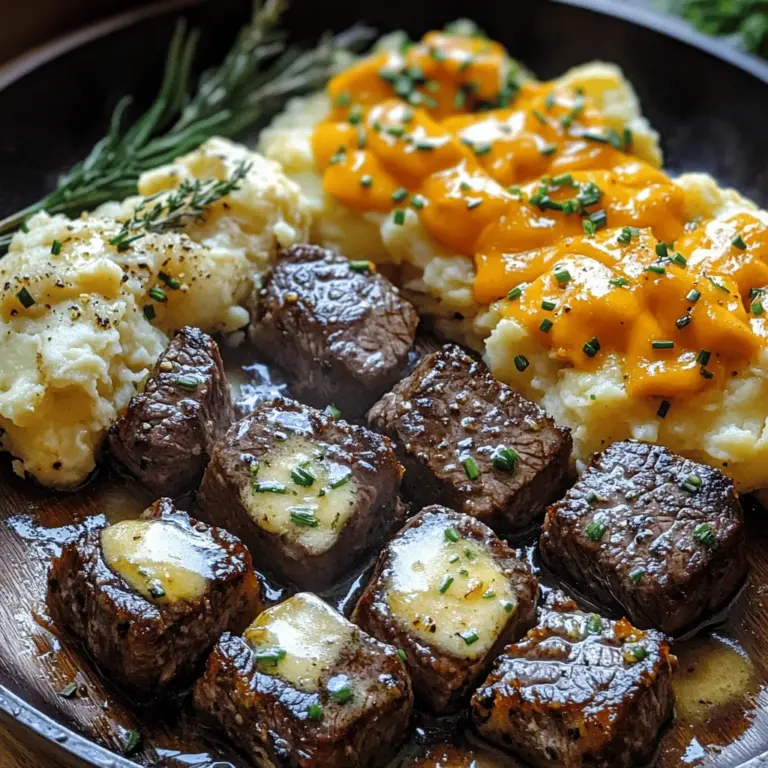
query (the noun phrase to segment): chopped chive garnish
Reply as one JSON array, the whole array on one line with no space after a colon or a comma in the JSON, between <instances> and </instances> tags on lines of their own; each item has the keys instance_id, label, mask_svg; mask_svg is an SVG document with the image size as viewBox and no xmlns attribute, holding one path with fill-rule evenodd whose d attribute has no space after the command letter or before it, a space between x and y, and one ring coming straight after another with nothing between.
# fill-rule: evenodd
<instances>
[{"instance_id":1,"label":"chopped chive garnish","mask_svg":"<svg viewBox=\"0 0 768 768\"><path fill-rule=\"evenodd\" d=\"M395 225L402 226L405 222L405 210L401 209L394 210L393 219Z\"/></svg>"},{"instance_id":2,"label":"chopped chive garnish","mask_svg":"<svg viewBox=\"0 0 768 768\"><path fill-rule=\"evenodd\" d=\"M401 187L392 192L391 199L395 202L403 202L407 198L408 194L407 189Z\"/></svg>"},{"instance_id":3,"label":"chopped chive garnish","mask_svg":"<svg viewBox=\"0 0 768 768\"><path fill-rule=\"evenodd\" d=\"M666 400L662 400L657 411L657 416L662 419L666 418L667 415L671 406L670 401Z\"/></svg>"},{"instance_id":4,"label":"chopped chive garnish","mask_svg":"<svg viewBox=\"0 0 768 768\"><path fill-rule=\"evenodd\" d=\"M591 541L599 541L607 530L607 527L603 521L598 520L594 520L585 528L585 534Z\"/></svg>"},{"instance_id":5,"label":"chopped chive garnish","mask_svg":"<svg viewBox=\"0 0 768 768\"><path fill-rule=\"evenodd\" d=\"M402 137L406 133L406 129L402 126L388 126L384 132L389 135L397 137Z\"/></svg>"},{"instance_id":6,"label":"chopped chive garnish","mask_svg":"<svg viewBox=\"0 0 768 768\"><path fill-rule=\"evenodd\" d=\"M538 329L545 333L549 332L553 326L553 322L547 318L544 318L541 322Z\"/></svg>"},{"instance_id":7,"label":"chopped chive garnish","mask_svg":"<svg viewBox=\"0 0 768 768\"><path fill-rule=\"evenodd\" d=\"M466 101L466 96L465 92L460 88L455 95L454 100L454 108L458 110L464 108Z\"/></svg>"},{"instance_id":8,"label":"chopped chive garnish","mask_svg":"<svg viewBox=\"0 0 768 768\"><path fill-rule=\"evenodd\" d=\"M523 291L524 285L518 285L512 289L507 293L507 299L512 300L518 299L521 295Z\"/></svg>"},{"instance_id":9,"label":"chopped chive garnish","mask_svg":"<svg viewBox=\"0 0 768 768\"><path fill-rule=\"evenodd\" d=\"M308 528L317 528L318 524L317 518L315 514L315 510L310 507L291 507L290 511L291 517L291 522L297 525L302 525Z\"/></svg>"},{"instance_id":10,"label":"chopped chive garnish","mask_svg":"<svg viewBox=\"0 0 768 768\"><path fill-rule=\"evenodd\" d=\"M426 201L424 197L418 194L412 198L411 203L412 207L418 210L423 209L426 203Z\"/></svg>"},{"instance_id":11,"label":"chopped chive garnish","mask_svg":"<svg viewBox=\"0 0 768 768\"><path fill-rule=\"evenodd\" d=\"M278 647L276 648L270 648L259 651L254 651L253 656L254 660L258 663L270 666L275 666L287 656L287 652L283 649Z\"/></svg>"},{"instance_id":12,"label":"chopped chive garnish","mask_svg":"<svg viewBox=\"0 0 768 768\"><path fill-rule=\"evenodd\" d=\"M314 721L318 721L322 720L324 715L322 705L314 703L308 707L307 712L308 719Z\"/></svg>"},{"instance_id":13,"label":"chopped chive garnish","mask_svg":"<svg viewBox=\"0 0 768 768\"><path fill-rule=\"evenodd\" d=\"M350 105L351 101L351 95L348 91L343 91L335 98L334 102L334 106L339 107L345 107ZM384 78L384 74L380 73L380 76Z\"/></svg>"},{"instance_id":14,"label":"chopped chive garnish","mask_svg":"<svg viewBox=\"0 0 768 768\"><path fill-rule=\"evenodd\" d=\"M558 187L573 184L573 177L571 173L566 173L558 175L552 178L550 182L551 186Z\"/></svg>"},{"instance_id":15,"label":"chopped chive garnish","mask_svg":"<svg viewBox=\"0 0 768 768\"><path fill-rule=\"evenodd\" d=\"M542 155L547 156L551 156L557 152L557 146L553 144L548 144L550 145L546 145L539 150Z\"/></svg>"},{"instance_id":16,"label":"chopped chive garnish","mask_svg":"<svg viewBox=\"0 0 768 768\"><path fill-rule=\"evenodd\" d=\"M159 302L163 302L167 300L167 296L163 289L156 287L152 287L149 291L149 296L154 300Z\"/></svg>"},{"instance_id":17,"label":"chopped chive garnish","mask_svg":"<svg viewBox=\"0 0 768 768\"><path fill-rule=\"evenodd\" d=\"M546 117L538 110L534 109L532 113L537 120L543 125L547 125L548 121Z\"/></svg>"},{"instance_id":18,"label":"chopped chive garnish","mask_svg":"<svg viewBox=\"0 0 768 768\"><path fill-rule=\"evenodd\" d=\"M667 245L663 242L658 242L655 247L656 254L660 259L664 259L668 257L668 249Z\"/></svg>"},{"instance_id":19,"label":"chopped chive garnish","mask_svg":"<svg viewBox=\"0 0 768 768\"><path fill-rule=\"evenodd\" d=\"M54 239L52 243L51 248L51 253L54 255L59 255L61 251L61 243L58 239Z\"/></svg>"},{"instance_id":20,"label":"chopped chive garnish","mask_svg":"<svg viewBox=\"0 0 768 768\"><path fill-rule=\"evenodd\" d=\"M695 528L693 535L694 539L704 545L710 547L716 543L716 535L711 525L707 523L702 523Z\"/></svg>"},{"instance_id":21,"label":"chopped chive garnish","mask_svg":"<svg viewBox=\"0 0 768 768\"><path fill-rule=\"evenodd\" d=\"M700 490L702 483L701 478L695 474L691 474L684 479L680 484L680 488L690 493L696 493Z\"/></svg>"},{"instance_id":22,"label":"chopped chive garnish","mask_svg":"<svg viewBox=\"0 0 768 768\"><path fill-rule=\"evenodd\" d=\"M639 567L634 569L629 573L629 579L635 583L639 582L645 574L645 570Z\"/></svg>"},{"instance_id":23,"label":"chopped chive garnish","mask_svg":"<svg viewBox=\"0 0 768 768\"><path fill-rule=\"evenodd\" d=\"M629 244L634 236L636 236L639 234L639 230L636 228L628 226L622 227L622 229L617 239L619 243L624 244Z\"/></svg>"},{"instance_id":24,"label":"chopped chive garnish","mask_svg":"<svg viewBox=\"0 0 768 768\"><path fill-rule=\"evenodd\" d=\"M367 142L367 138L366 133L363 127L359 125L357 133L357 143L358 149L365 149Z\"/></svg>"},{"instance_id":25,"label":"chopped chive garnish","mask_svg":"<svg viewBox=\"0 0 768 768\"><path fill-rule=\"evenodd\" d=\"M646 271L651 272L655 274L662 275L666 273L666 269L664 265L660 264L651 264L646 267Z\"/></svg>"},{"instance_id":26,"label":"chopped chive garnish","mask_svg":"<svg viewBox=\"0 0 768 768\"><path fill-rule=\"evenodd\" d=\"M479 470L476 462L473 457L470 456L465 458L461 462L467 476L471 480L475 480L479 475Z\"/></svg>"},{"instance_id":27,"label":"chopped chive garnish","mask_svg":"<svg viewBox=\"0 0 768 768\"><path fill-rule=\"evenodd\" d=\"M590 614L587 619L586 624L587 634L600 634L602 630L602 620L600 616L596 614Z\"/></svg>"},{"instance_id":28,"label":"chopped chive garnish","mask_svg":"<svg viewBox=\"0 0 768 768\"><path fill-rule=\"evenodd\" d=\"M686 296L687 300L692 303L696 303L702 295L698 290L692 289Z\"/></svg>"},{"instance_id":29,"label":"chopped chive garnish","mask_svg":"<svg viewBox=\"0 0 768 768\"><path fill-rule=\"evenodd\" d=\"M175 278L163 272L159 272L158 277L165 283L167 287L173 290L178 290L181 286L181 282Z\"/></svg>"},{"instance_id":30,"label":"chopped chive garnish","mask_svg":"<svg viewBox=\"0 0 768 768\"><path fill-rule=\"evenodd\" d=\"M362 109L358 106L354 106L350 111L348 118L348 122L353 125L359 124L362 118Z\"/></svg>"},{"instance_id":31,"label":"chopped chive garnish","mask_svg":"<svg viewBox=\"0 0 768 768\"><path fill-rule=\"evenodd\" d=\"M135 730L130 730L126 732L122 749L123 754L128 757L132 756L140 747L142 739L141 734Z\"/></svg>"},{"instance_id":32,"label":"chopped chive garnish","mask_svg":"<svg viewBox=\"0 0 768 768\"><path fill-rule=\"evenodd\" d=\"M253 484L254 492L261 493L288 494L289 492L286 486L276 481L260 481Z\"/></svg>"},{"instance_id":33,"label":"chopped chive garnish","mask_svg":"<svg viewBox=\"0 0 768 768\"><path fill-rule=\"evenodd\" d=\"M570 272L566 269L562 269L558 270L556 269L553 274L558 284L563 285L567 283L571 280L571 276Z\"/></svg>"},{"instance_id":34,"label":"chopped chive garnish","mask_svg":"<svg viewBox=\"0 0 768 768\"><path fill-rule=\"evenodd\" d=\"M471 645L479 640L479 636L476 630L469 630L459 633L460 636L466 645Z\"/></svg>"},{"instance_id":35,"label":"chopped chive garnish","mask_svg":"<svg viewBox=\"0 0 768 768\"><path fill-rule=\"evenodd\" d=\"M727 293L731 293L719 277L707 276L708 280L717 288Z\"/></svg>"},{"instance_id":36,"label":"chopped chive garnish","mask_svg":"<svg viewBox=\"0 0 768 768\"><path fill-rule=\"evenodd\" d=\"M754 315L758 316L764 314L764 306L762 300L756 299L751 304L751 310Z\"/></svg>"},{"instance_id":37,"label":"chopped chive garnish","mask_svg":"<svg viewBox=\"0 0 768 768\"><path fill-rule=\"evenodd\" d=\"M585 354L590 358L595 356L600 349L600 345L598 339L594 337L584 344L582 348Z\"/></svg>"},{"instance_id":38,"label":"chopped chive garnish","mask_svg":"<svg viewBox=\"0 0 768 768\"><path fill-rule=\"evenodd\" d=\"M585 497L586 502L591 505L596 503L601 500L600 496L594 491L589 491Z\"/></svg>"},{"instance_id":39,"label":"chopped chive garnish","mask_svg":"<svg viewBox=\"0 0 768 768\"><path fill-rule=\"evenodd\" d=\"M453 583L455 579L452 575L446 574L443 579L439 591L441 594L445 594Z\"/></svg>"},{"instance_id":40,"label":"chopped chive garnish","mask_svg":"<svg viewBox=\"0 0 768 768\"><path fill-rule=\"evenodd\" d=\"M346 704L352 701L354 695L348 679L344 674L329 680L327 688L331 699L335 702L341 704Z\"/></svg>"},{"instance_id":41,"label":"chopped chive garnish","mask_svg":"<svg viewBox=\"0 0 768 768\"><path fill-rule=\"evenodd\" d=\"M176 380L176 385L189 391L196 391L200 385L200 381L195 375L179 375Z\"/></svg>"},{"instance_id":42,"label":"chopped chive garnish","mask_svg":"<svg viewBox=\"0 0 768 768\"><path fill-rule=\"evenodd\" d=\"M397 649L396 654L396 656L404 663L408 662L407 661L407 656L404 650L402 649Z\"/></svg>"},{"instance_id":43,"label":"chopped chive garnish","mask_svg":"<svg viewBox=\"0 0 768 768\"><path fill-rule=\"evenodd\" d=\"M328 483L331 489L335 489L341 487L351 480L352 474L351 469L344 467L345 473Z\"/></svg>"},{"instance_id":44,"label":"chopped chive garnish","mask_svg":"<svg viewBox=\"0 0 768 768\"><path fill-rule=\"evenodd\" d=\"M736 247L741 250L747 250L747 246L740 233L732 240L732 244Z\"/></svg>"},{"instance_id":45,"label":"chopped chive garnish","mask_svg":"<svg viewBox=\"0 0 768 768\"><path fill-rule=\"evenodd\" d=\"M488 589L482 595L483 599L491 599L495 597L496 596L496 592L492 589Z\"/></svg>"},{"instance_id":46,"label":"chopped chive garnish","mask_svg":"<svg viewBox=\"0 0 768 768\"><path fill-rule=\"evenodd\" d=\"M366 174L361 176L359 182L362 187L366 188L370 188L373 184L373 180L372 176Z\"/></svg>"},{"instance_id":47,"label":"chopped chive garnish","mask_svg":"<svg viewBox=\"0 0 768 768\"><path fill-rule=\"evenodd\" d=\"M551 311L555 309L557 305L556 302L548 300L543 300L541 303L541 308L547 311Z\"/></svg>"},{"instance_id":48,"label":"chopped chive garnish","mask_svg":"<svg viewBox=\"0 0 768 768\"><path fill-rule=\"evenodd\" d=\"M311 487L317 479L316 475L312 471L307 465L301 465L291 469L291 477L295 483L303 487Z\"/></svg>"},{"instance_id":49,"label":"chopped chive garnish","mask_svg":"<svg viewBox=\"0 0 768 768\"><path fill-rule=\"evenodd\" d=\"M492 144L485 142L483 143L473 144L472 148L475 154L481 156L490 153L492 149Z\"/></svg>"},{"instance_id":50,"label":"chopped chive garnish","mask_svg":"<svg viewBox=\"0 0 768 768\"><path fill-rule=\"evenodd\" d=\"M503 601L502 606L506 613L512 613L512 610L513 612L515 606L513 602L509 601Z\"/></svg>"},{"instance_id":51,"label":"chopped chive garnish","mask_svg":"<svg viewBox=\"0 0 768 768\"><path fill-rule=\"evenodd\" d=\"M629 280L623 277L617 277L615 278L611 278L609 281L610 284L616 287L627 287L629 284Z\"/></svg>"},{"instance_id":52,"label":"chopped chive garnish","mask_svg":"<svg viewBox=\"0 0 768 768\"><path fill-rule=\"evenodd\" d=\"M24 308L29 308L35 304L36 302L26 287L22 287L22 288L16 295L16 296Z\"/></svg>"},{"instance_id":53,"label":"chopped chive garnish","mask_svg":"<svg viewBox=\"0 0 768 768\"><path fill-rule=\"evenodd\" d=\"M555 96L554 92L550 91L547 95L545 99L545 106L547 110L551 109L555 104Z\"/></svg>"},{"instance_id":54,"label":"chopped chive garnish","mask_svg":"<svg viewBox=\"0 0 768 768\"><path fill-rule=\"evenodd\" d=\"M156 313L153 305L145 305L142 310L145 317L150 322L156 318Z\"/></svg>"},{"instance_id":55,"label":"chopped chive garnish","mask_svg":"<svg viewBox=\"0 0 768 768\"><path fill-rule=\"evenodd\" d=\"M341 411L334 405L330 404L324 408L323 414L329 418L336 420L340 418L342 414Z\"/></svg>"},{"instance_id":56,"label":"chopped chive garnish","mask_svg":"<svg viewBox=\"0 0 768 768\"><path fill-rule=\"evenodd\" d=\"M700 375L707 380L709 380L713 378L714 377L714 373L710 371L703 367L701 367L700 370Z\"/></svg>"},{"instance_id":57,"label":"chopped chive garnish","mask_svg":"<svg viewBox=\"0 0 768 768\"><path fill-rule=\"evenodd\" d=\"M416 150L423 151L430 151L434 150L436 146L434 143L426 141L419 141L414 144Z\"/></svg>"},{"instance_id":58,"label":"chopped chive garnish","mask_svg":"<svg viewBox=\"0 0 768 768\"><path fill-rule=\"evenodd\" d=\"M670 349L674 348L674 341L670 340L652 340L651 345L653 349Z\"/></svg>"},{"instance_id":59,"label":"chopped chive garnish","mask_svg":"<svg viewBox=\"0 0 768 768\"><path fill-rule=\"evenodd\" d=\"M675 321L676 326L678 329L682 329L691 323L691 316L688 314L682 316Z\"/></svg>"},{"instance_id":60,"label":"chopped chive garnish","mask_svg":"<svg viewBox=\"0 0 768 768\"><path fill-rule=\"evenodd\" d=\"M523 372L529 365L529 361L525 356L521 355L516 355L514 358L514 364L516 368L519 372Z\"/></svg>"},{"instance_id":61,"label":"chopped chive garnish","mask_svg":"<svg viewBox=\"0 0 768 768\"><path fill-rule=\"evenodd\" d=\"M648 656L648 652L644 646L640 645L636 645L626 651L624 655L626 660L631 663L642 661Z\"/></svg>"},{"instance_id":62,"label":"chopped chive garnish","mask_svg":"<svg viewBox=\"0 0 768 768\"><path fill-rule=\"evenodd\" d=\"M78 689L78 684L75 682L70 682L63 688L57 693L60 697L68 699L74 696Z\"/></svg>"},{"instance_id":63,"label":"chopped chive garnish","mask_svg":"<svg viewBox=\"0 0 768 768\"><path fill-rule=\"evenodd\" d=\"M513 472L516 468L520 459L519 453L510 447L502 445L497 447L492 454L492 466L498 470L506 472Z\"/></svg>"},{"instance_id":64,"label":"chopped chive garnish","mask_svg":"<svg viewBox=\"0 0 768 768\"><path fill-rule=\"evenodd\" d=\"M445 530L444 535L445 539L450 542L454 543L459 541L460 535L456 529L452 527Z\"/></svg>"},{"instance_id":65,"label":"chopped chive garnish","mask_svg":"<svg viewBox=\"0 0 768 768\"><path fill-rule=\"evenodd\" d=\"M673 262L682 267L687 266L688 261L680 252L676 252L672 259Z\"/></svg>"},{"instance_id":66,"label":"chopped chive garnish","mask_svg":"<svg viewBox=\"0 0 768 768\"><path fill-rule=\"evenodd\" d=\"M371 272L371 262L367 260L350 260L348 263L349 268L353 271L358 272Z\"/></svg>"}]
</instances>

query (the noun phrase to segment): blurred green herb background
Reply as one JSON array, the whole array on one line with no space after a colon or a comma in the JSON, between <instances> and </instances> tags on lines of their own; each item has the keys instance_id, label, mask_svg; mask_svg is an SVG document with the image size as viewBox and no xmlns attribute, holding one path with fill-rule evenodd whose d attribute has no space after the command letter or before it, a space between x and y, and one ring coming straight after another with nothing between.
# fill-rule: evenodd
<instances>
[{"instance_id":1,"label":"blurred green herb background","mask_svg":"<svg viewBox=\"0 0 768 768\"><path fill-rule=\"evenodd\" d=\"M659 0L660 7L669 12L680 16L690 22L700 30L711 35L731 37L738 44L749 52L768 58L768 0Z\"/></svg>"}]
</instances>

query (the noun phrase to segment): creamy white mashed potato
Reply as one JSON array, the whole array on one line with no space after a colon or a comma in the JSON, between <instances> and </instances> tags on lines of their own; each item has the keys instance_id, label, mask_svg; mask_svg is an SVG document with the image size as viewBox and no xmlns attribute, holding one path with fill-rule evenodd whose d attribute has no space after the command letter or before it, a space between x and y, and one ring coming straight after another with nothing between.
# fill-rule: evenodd
<instances>
[{"instance_id":1,"label":"creamy white mashed potato","mask_svg":"<svg viewBox=\"0 0 768 768\"><path fill-rule=\"evenodd\" d=\"M482 350L493 373L545 407L559 422L574 429L576 461L583 464L593 452L614 441L630 437L656 442L725 470L743 491L766 487L765 465L768 458L768 356L765 352L746 370L727 381L723 389L714 388L694 397L680 399L664 420L657 418L658 398L630 398L623 384L622 361L610 356L595 373L565 367L513 320L502 320L493 308L476 303L473 292L475 266L471 259L449 252L428 233L414 210L406 209L404 225L396 226L388 214L353 211L323 192L322 177L315 164L311 143L314 127L327 116L331 104L324 93L293 101L261 136L259 147L266 157L278 161L306 194L313 214L312 240L337 249L350 258L367 258L381 264L398 265L402 286L423 314L431 316L437 328L448 337ZM611 127L619 131L628 126L633 131L633 152L656 168L662 164L657 134L642 116L635 92L617 67L597 62L571 70L554 83L585 90ZM733 190L723 190L706 174L686 174L675 181L686 190L687 218L728 216L755 207ZM531 362L524 374L517 371L512 360L521 353Z\"/></svg>"},{"instance_id":2,"label":"creamy white mashed potato","mask_svg":"<svg viewBox=\"0 0 768 768\"><path fill-rule=\"evenodd\" d=\"M235 331L249 321L244 302L277 249L307 238L309 211L298 186L287 178L276 164L224 139L211 139L198 150L142 177L138 190L145 196L173 189L183 180L227 179L242 160L251 165L238 190L209 208L203 221L193 221L182 230L146 235L122 252L110 243L140 198L105 205L95 213L75 220L39 213L28 222L28 232L18 232L0 264L0 360L0 424L3 448L13 454L16 473L28 473L47 486L72 487L85 480L95 464L95 455L107 429L140 388L174 330L188 323L208 331ZM163 288L167 299L158 301L148 294L152 287ZM168 287L168 277L178 281L179 288Z\"/></svg>"}]
</instances>

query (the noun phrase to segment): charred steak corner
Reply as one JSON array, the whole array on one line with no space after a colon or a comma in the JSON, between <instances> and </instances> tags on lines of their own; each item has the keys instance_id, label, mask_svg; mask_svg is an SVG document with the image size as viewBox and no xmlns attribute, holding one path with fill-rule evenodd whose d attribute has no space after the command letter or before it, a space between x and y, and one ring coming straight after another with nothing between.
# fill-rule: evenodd
<instances>
[{"instance_id":1,"label":"charred steak corner","mask_svg":"<svg viewBox=\"0 0 768 768\"><path fill-rule=\"evenodd\" d=\"M654 627L672 635L691 628L728 601L743 583L747 570L743 514L731 481L717 470L670 453L665 447L631 441L617 442L593 458L591 465L567 495L548 510L541 539L541 555L549 567L576 587L608 607L625 611L633 622L640 627Z\"/></svg>"},{"instance_id":2,"label":"charred steak corner","mask_svg":"<svg viewBox=\"0 0 768 768\"><path fill-rule=\"evenodd\" d=\"M255 346L292 376L292 394L301 401L320 408L330 404L336 404L348 418L361 416L376 399L400 378L412 347L419 318L414 308L387 279L373 271L373 264L350 261L335 253L314 245L300 245L284 251L261 291L254 294L250 337Z\"/></svg>"},{"instance_id":3,"label":"charred steak corner","mask_svg":"<svg viewBox=\"0 0 768 768\"><path fill-rule=\"evenodd\" d=\"M558 497L567 482L572 441L569 429L560 427L540 408L493 378L484 364L474 360L455 345L447 345L423 359L411 375L400 382L373 407L368 415L369 425L394 440L400 460L406 468L403 484L405 492L417 506L437 502L479 518L498 532L510 532L526 528Z\"/></svg>"},{"instance_id":4,"label":"charred steak corner","mask_svg":"<svg viewBox=\"0 0 768 768\"><path fill-rule=\"evenodd\" d=\"M127 409L110 431L108 440L111 453L118 462L157 496L173 497L197 488L209 459L214 443L224 434L235 418L231 395L217 344L210 336L195 328L185 327L176 333L147 381L144 392L132 398Z\"/></svg>"}]
</instances>

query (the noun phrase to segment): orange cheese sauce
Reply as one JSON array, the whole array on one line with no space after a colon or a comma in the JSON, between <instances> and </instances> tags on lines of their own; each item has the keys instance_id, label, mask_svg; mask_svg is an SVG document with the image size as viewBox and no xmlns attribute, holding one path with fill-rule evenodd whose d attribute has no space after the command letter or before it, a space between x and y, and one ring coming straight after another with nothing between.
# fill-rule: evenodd
<instances>
[{"instance_id":1,"label":"orange cheese sauce","mask_svg":"<svg viewBox=\"0 0 768 768\"><path fill-rule=\"evenodd\" d=\"M587 94L552 83L519 83L517 69L501 46L482 38L432 32L402 50L371 56L335 77L327 87L333 110L313 132L312 147L326 192L352 209L390 214L395 224L404 224L404 208L414 208L427 232L444 246L475 261L474 294L479 305L497 302L503 316L517 320L562 362L586 370L597 369L609 352L623 356L628 392L633 395L671 397L693 393L724 380L763 348L765 336L761 290L768 285L768 228L750 213L692 227L685 217L685 192L665 174L632 154L632 133L612 130Z\"/></svg>"}]
</instances>

